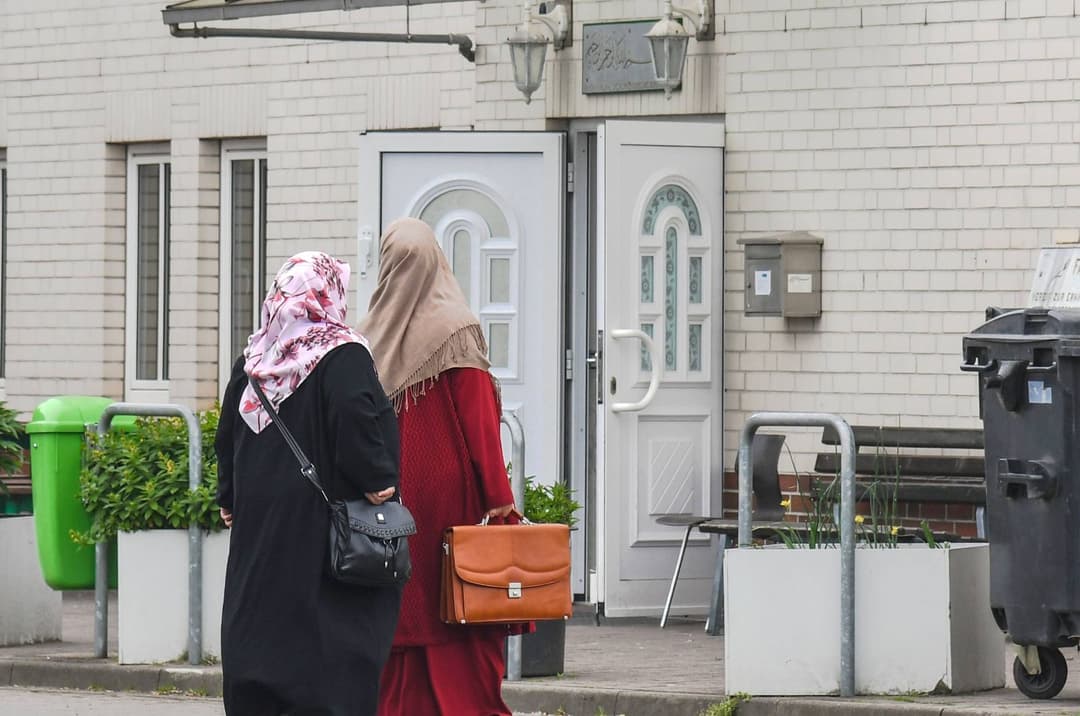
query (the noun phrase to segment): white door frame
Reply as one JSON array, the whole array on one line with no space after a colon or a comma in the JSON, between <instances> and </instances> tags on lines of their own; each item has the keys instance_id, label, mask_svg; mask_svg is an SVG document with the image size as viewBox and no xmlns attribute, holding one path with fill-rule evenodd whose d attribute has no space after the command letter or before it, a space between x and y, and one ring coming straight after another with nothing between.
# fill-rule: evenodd
<instances>
[{"instance_id":1,"label":"white door frame","mask_svg":"<svg viewBox=\"0 0 1080 716\"><path fill-rule=\"evenodd\" d=\"M568 155L573 167L573 189L569 212L571 218L566 246L569 259L566 294L570 299L564 320L569 321L567 352L572 375L567 392L566 429L570 435L565 447L570 451L564 460L571 489L575 489L575 499L583 505L584 515L580 528L571 533L573 556L571 580L573 591L590 603L597 603L597 552L601 503L591 488L597 484L597 421L594 414L603 409L596 405L597 395L587 390L592 381L599 390L600 357L590 366L589 349L596 336L589 331L589 293L594 293L594 314L600 310L602 298L590 284L596 281L597 266L589 266L590 223L595 221L596 206L591 205L591 196L598 196L597 176L590 176L588 136L597 132L601 119L572 120L569 126ZM588 440L590 430L593 434L594 449L590 452ZM594 480L589 482L590 470Z\"/></svg>"}]
</instances>

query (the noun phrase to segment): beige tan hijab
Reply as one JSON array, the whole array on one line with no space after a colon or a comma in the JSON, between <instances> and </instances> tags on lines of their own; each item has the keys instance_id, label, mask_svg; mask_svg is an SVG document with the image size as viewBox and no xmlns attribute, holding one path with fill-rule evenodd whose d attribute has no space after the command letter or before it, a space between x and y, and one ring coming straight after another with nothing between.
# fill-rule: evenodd
<instances>
[{"instance_id":1,"label":"beige tan hijab","mask_svg":"<svg viewBox=\"0 0 1080 716\"><path fill-rule=\"evenodd\" d=\"M458 367L489 368L486 343L478 319L472 312L430 227L422 221L405 217L392 223L381 238L378 285L371 299L367 316L361 321L360 330L369 341L382 386L390 398L396 412L416 401L445 370Z\"/></svg>"}]
</instances>

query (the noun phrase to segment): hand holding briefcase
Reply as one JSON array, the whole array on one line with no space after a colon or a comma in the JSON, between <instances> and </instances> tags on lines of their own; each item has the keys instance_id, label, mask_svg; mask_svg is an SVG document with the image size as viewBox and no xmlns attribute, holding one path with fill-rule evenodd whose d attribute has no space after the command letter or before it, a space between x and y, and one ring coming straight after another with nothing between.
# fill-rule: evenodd
<instances>
[{"instance_id":1,"label":"hand holding briefcase","mask_svg":"<svg viewBox=\"0 0 1080 716\"><path fill-rule=\"evenodd\" d=\"M486 517L480 525L456 526L445 529L440 617L446 623L473 624L516 623L541 620L568 619L572 611L570 584L570 550L569 527L563 524L533 524L516 512L522 524L490 525Z\"/></svg>"}]
</instances>

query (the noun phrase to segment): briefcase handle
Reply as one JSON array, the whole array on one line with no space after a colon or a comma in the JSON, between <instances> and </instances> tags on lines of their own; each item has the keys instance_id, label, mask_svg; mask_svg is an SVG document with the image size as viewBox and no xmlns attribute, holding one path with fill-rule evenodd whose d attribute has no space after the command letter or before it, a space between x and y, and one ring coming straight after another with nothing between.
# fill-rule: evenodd
<instances>
[{"instance_id":1,"label":"briefcase handle","mask_svg":"<svg viewBox=\"0 0 1080 716\"><path fill-rule=\"evenodd\" d=\"M527 518L515 507L511 511L509 514L517 517L520 524L529 525L535 524ZM483 526L487 526L491 516L486 514L479 525Z\"/></svg>"}]
</instances>

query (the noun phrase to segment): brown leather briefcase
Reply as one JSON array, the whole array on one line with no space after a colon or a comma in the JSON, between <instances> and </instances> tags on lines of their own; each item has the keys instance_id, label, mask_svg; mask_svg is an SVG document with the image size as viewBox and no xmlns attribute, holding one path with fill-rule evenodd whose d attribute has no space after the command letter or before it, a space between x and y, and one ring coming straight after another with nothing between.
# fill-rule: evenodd
<instances>
[{"instance_id":1,"label":"brown leather briefcase","mask_svg":"<svg viewBox=\"0 0 1080 716\"><path fill-rule=\"evenodd\" d=\"M561 524L531 524L455 526L445 530L440 617L444 622L465 624L510 623L569 618L572 612L569 527Z\"/></svg>"}]
</instances>

